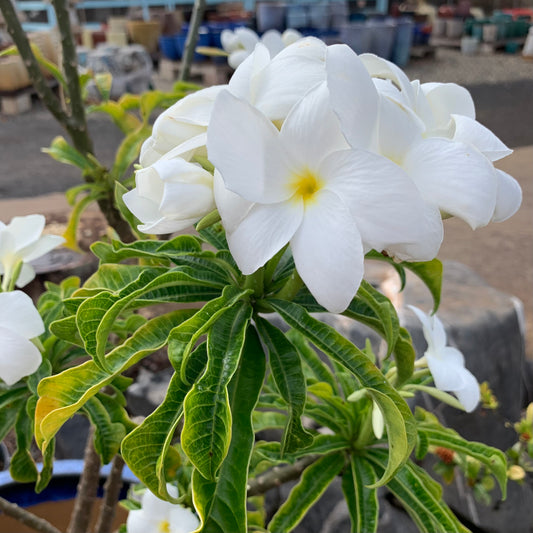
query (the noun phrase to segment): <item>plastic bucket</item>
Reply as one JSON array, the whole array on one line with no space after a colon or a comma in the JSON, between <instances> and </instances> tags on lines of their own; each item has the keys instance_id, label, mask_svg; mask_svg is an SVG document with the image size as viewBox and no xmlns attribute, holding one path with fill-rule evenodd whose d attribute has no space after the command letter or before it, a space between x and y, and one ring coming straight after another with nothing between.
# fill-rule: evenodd
<instances>
[{"instance_id":1,"label":"plastic bucket","mask_svg":"<svg viewBox=\"0 0 533 533\"><path fill-rule=\"evenodd\" d=\"M462 54L467 55L475 55L478 51L479 46L479 42L477 38L469 36L464 36L461 40L461 50Z\"/></svg>"},{"instance_id":2,"label":"plastic bucket","mask_svg":"<svg viewBox=\"0 0 533 533\"><path fill-rule=\"evenodd\" d=\"M414 23L412 19L399 19L396 24L396 28L394 44L392 55L392 60L397 66L404 67L409 61L413 35Z\"/></svg>"},{"instance_id":3,"label":"plastic bucket","mask_svg":"<svg viewBox=\"0 0 533 533\"><path fill-rule=\"evenodd\" d=\"M368 26L371 30L371 46L370 51L378 56L388 60L392 58L393 49L395 40L396 26L394 22L390 21L371 21L368 22Z\"/></svg>"},{"instance_id":4,"label":"plastic bucket","mask_svg":"<svg viewBox=\"0 0 533 533\"><path fill-rule=\"evenodd\" d=\"M174 61L179 59L181 56L178 50L174 36L159 36L159 47L161 52L164 57Z\"/></svg>"},{"instance_id":5,"label":"plastic bucket","mask_svg":"<svg viewBox=\"0 0 533 533\"><path fill-rule=\"evenodd\" d=\"M355 22L340 26L340 40L345 43L358 54L369 52L371 50L372 36L372 28L364 23L359 23Z\"/></svg>"},{"instance_id":6,"label":"plastic bucket","mask_svg":"<svg viewBox=\"0 0 533 533\"><path fill-rule=\"evenodd\" d=\"M257 28L259 33L263 33L271 29L275 29L282 32L285 28L286 8L285 4L281 4L269 2L264 2L256 4Z\"/></svg>"}]
</instances>

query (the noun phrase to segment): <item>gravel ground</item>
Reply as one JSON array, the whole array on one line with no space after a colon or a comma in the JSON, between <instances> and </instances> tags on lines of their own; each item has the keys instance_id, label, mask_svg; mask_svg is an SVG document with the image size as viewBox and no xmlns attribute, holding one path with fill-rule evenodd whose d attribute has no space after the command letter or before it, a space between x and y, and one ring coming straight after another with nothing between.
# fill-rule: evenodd
<instances>
[{"instance_id":1,"label":"gravel ground","mask_svg":"<svg viewBox=\"0 0 533 533\"><path fill-rule=\"evenodd\" d=\"M418 79L422 82L454 82L465 86L485 84L506 84L517 81L526 80L533 81L533 60L527 60L518 54L510 54L498 53L490 55L477 55L469 56L462 54L457 49L438 48L434 58L412 59L404 70L411 79Z\"/></svg>"}]
</instances>

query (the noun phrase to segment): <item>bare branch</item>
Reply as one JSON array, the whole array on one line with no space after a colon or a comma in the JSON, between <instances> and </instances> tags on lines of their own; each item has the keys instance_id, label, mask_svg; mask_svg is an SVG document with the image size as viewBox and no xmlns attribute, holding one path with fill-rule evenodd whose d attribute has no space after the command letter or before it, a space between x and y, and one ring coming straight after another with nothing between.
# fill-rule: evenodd
<instances>
[{"instance_id":1,"label":"bare branch","mask_svg":"<svg viewBox=\"0 0 533 533\"><path fill-rule=\"evenodd\" d=\"M41 533L61 533L61 531L54 527L54 526L44 519L35 515L26 509L20 507L16 504L10 502L0 496L0 508L5 514L14 518L25 525Z\"/></svg>"}]
</instances>

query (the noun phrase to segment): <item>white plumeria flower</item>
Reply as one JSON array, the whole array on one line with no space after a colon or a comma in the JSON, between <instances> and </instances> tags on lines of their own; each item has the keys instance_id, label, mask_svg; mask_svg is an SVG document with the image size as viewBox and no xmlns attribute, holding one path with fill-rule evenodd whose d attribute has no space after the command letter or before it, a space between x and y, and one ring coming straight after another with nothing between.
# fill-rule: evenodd
<instances>
[{"instance_id":1,"label":"white plumeria flower","mask_svg":"<svg viewBox=\"0 0 533 533\"><path fill-rule=\"evenodd\" d=\"M382 438L384 431L385 427L385 423L383 415L381 410L378 404L374 400L372 403L372 426L373 432L375 436L378 440Z\"/></svg>"},{"instance_id":2,"label":"white plumeria flower","mask_svg":"<svg viewBox=\"0 0 533 533\"><path fill-rule=\"evenodd\" d=\"M363 275L364 250L372 248L382 249L391 242L414 241L418 238L422 201L413 184L398 167L384 158L363 150L349 149L341 133L338 122L329 105L329 94L324 83L312 90L296 104L278 130L270 120L247 102L236 98L227 91L222 91L216 100L208 132L208 156L222 176L227 189L254 205L246 204L246 212L240 221L225 225L230 249L243 274L252 274L289 242L298 272L319 303L332 312L342 312L356 293ZM224 219L224 209L219 204L219 211Z\"/></svg>"},{"instance_id":3,"label":"white plumeria flower","mask_svg":"<svg viewBox=\"0 0 533 533\"><path fill-rule=\"evenodd\" d=\"M36 214L20 217L15 217L6 225L0 221L0 273L3 277L3 289L7 290L7 285L12 282L12 278L21 263L22 267L16 281L16 286L23 287L35 278L35 271L29 263L47 253L64 242L64 238L54 235L41 235L45 225L45 216Z\"/></svg>"},{"instance_id":4,"label":"white plumeria flower","mask_svg":"<svg viewBox=\"0 0 533 533\"><path fill-rule=\"evenodd\" d=\"M194 137L164 155L149 167L137 170L135 175L136 185L134 189L123 195L123 200L130 211L143 223L137 228L144 233L162 234L180 231L190 226L215 209L213 190L213 175L198 164L188 160L200 148L205 147L205 133Z\"/></svg>"},{"instance_id":5,"label":"white plumeria flower","mask_svg":"<svg viewBox=\"0 0 533 533\"><path fill-rule=\"evenodd\" d=\"M439 249L433 246L442 232L438 211L444 216L456 216L466 221L473 229L508 218L518 209L521 201L520 188L513 178L493 168L489 155L494 156L503 145L490 131L478 124L479 128L473 130L473 104L468 91L454 84L426 84L425 89L416 82L411 83L398 67L376 56L364 54L360 57L366 68L374 77L374 82L380 93L379 106L379 124L372 149L402 167L415 183L426 202L426 236L415 246L397 247L389 251L403 259L414 260L426 260ZM349 67L349 56L347 52L344 76L331 73L328 65L328 84L332 93L348 95L343 98L333 98L333 106L340 119L346 138L352 146L360 144L360 127L350 118L357 105L350 89L356 84L360 71ZM457 124L464 133L460 135L450 134ZM461 116L453 112L467 113Z\"/></svg>"},{"instance_id":6,"label":"white plumeria flower","mask_svg":"<svg viewBox=\"0 0 533 533\"><path fill-rule=\"evenodd\" d=\"M126 525L128 533L192 533L197 529L200 523L196 515L190 510L178 504L174 504L163 500L157 497L147 489L143 495L141 502L141 509L137 510L133 510L129 512ZM167 485L168 492L174 497L179 497L175 486Z\"/></svg>"},{"instance_id":7,"label":"white plumeria flower","mask_svg":"<svg viewBox=\"0 0 533 533\"><path fill-rule=\"evenodd\" d=\"M324 42L312 37L296 41L273 58L264 44L258 44L253 52L239 67L233 75L229 83L228 90L238 98L245 99L264 114L279 127L292 107L313 87L326 79L325 61L327 48Z\"/></svg>"},{"instance_id":8,"label":"white plumeria flower","mask_svg":"<svg viewBox=\"0 0 533 533\"><path fill-rule=\"evenodd\" d=\"M140 155L140 164L144 167L148 167L175 148L192 139L205 134L208 125L213 104L218 92L226 86L214 86L198 91L183 98L159 115L154 123L152 134L143 144Z\"/></svg>"},{"instance_id":9,"label":"white plumeria flower","mask_svg":"<svg viewBox=\"0 0 533 533\"><path fill-rule=\"evenodd\" d=\"M20 291L0 293L0 377L6 384L11 385L23 378L35 372L41 364L42 356L38 349L30 340L39 336L45 331L43 322L30 297Z\"/></svg>"},{"instance_id":10,"label":"white plumeria flower","mask_svg":"<svg viewBox=\"0 0 533 533\"><path fill-rule=\"evenodd\" d=\"M413 306L407 306L414 312L422 324L424 336L428 345L424 356L437 388L440 390L454 393L467 412L472 412L478 404L480 399L480 391L478 382L474 376L465 366L464 356L458 349L446 345L446 334L443 324L436 315L430 316Z\"/></svg>"},{"instance_id":11,"label":"white plumeria flower","mask_svg":"<svg viewBox=\"0 0 533 533\"><path fill-rule=\"evenodd\" d=\"M286 30L283 34L276 30L269 30L260 37L253 30L244 27L233 30L223 30L221 34L221 41L223 49L229 54L228 63L232 68L236 69L246 58L252 54L257 44L261 43L267 48L272 58L284 49L287 46L302 38L301 34L295 30L291 29Z\"/></svg>"}]
</instances>

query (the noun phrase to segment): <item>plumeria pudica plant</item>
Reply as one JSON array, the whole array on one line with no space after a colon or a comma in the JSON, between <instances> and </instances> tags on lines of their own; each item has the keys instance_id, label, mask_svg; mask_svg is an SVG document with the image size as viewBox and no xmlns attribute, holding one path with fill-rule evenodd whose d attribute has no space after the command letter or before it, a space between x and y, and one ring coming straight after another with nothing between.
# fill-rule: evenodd
<instances>
[{"instance_id":1,"label":"plumeria pudica plant","mask_svg":"<svg viewBox=\"0 0 533 533\"><path fill-rule=\"evenodd\" d=\"M86 414L95 428L95 448L105 463L119 453L148 491L128 521L128 530L137 531L149 523L163 531L183 531L172 516L186 516L192 531L232 533L250 531L290 532L335 479L340 477L354 532L377 531L379 507L378 488L384 486L399 500L422 532L468 531L442 499L442 488L416 460L445 449L477 461L498 484L505 498L507 470L504 453L481 443L469 442L421 407L412 412L416 394L421 391L457 408L473 412L479 400L479 388L458 350L448 346L441 320L416 308L428 346L419 359L391 301L364 278L364 259L389 262L405 284L407 269L421 278L434 298L433 314L440 303L442 267L436 256L443 237L443 219L454 215L474 228L509 218L520 206L521 190L515 180L492 165L510 152L496 136L476 121L470 93L455 84L422 84L410 80L394 65L373 55L358 56L344 45L328 46L316 39L306 37L273 56L261 42L237 69L228 85L207 88L187 96L160 115L142 148L134 188L123 196L123 202L141 223L134 230L149 234L179 233L194 225L196 230L164 240L148 238L131 242L96 242L91 249L100 261L99 269L80 287L73 278L50 288L38 304L45 319L43 365L18 388L28 397L33 427L24 419L22 450L32 435L50 463L57 430L76 413ZM145 357L164 348L174 371L164 401L140 423L129 418L124 392L129 385L128 370ZM328 311L373 328L386 342L386 354L378 359L369 343L358 348L322 319ZM270 488L296 478L296 484L283 504L266 520L263 494ZM166 501L195 512L198 521L168 508ZM264 430L277 430L278 441L259 440ZM140 312L157 304L158 314ZM15 419L17 404L6 402ZM81 364L73 360L82 353L88 356Z\"/></svg>"}]
</instances>

